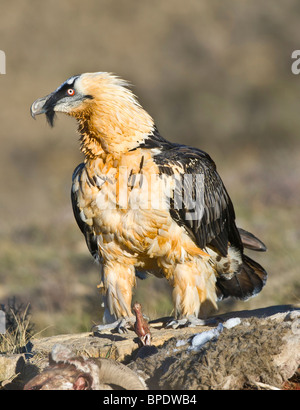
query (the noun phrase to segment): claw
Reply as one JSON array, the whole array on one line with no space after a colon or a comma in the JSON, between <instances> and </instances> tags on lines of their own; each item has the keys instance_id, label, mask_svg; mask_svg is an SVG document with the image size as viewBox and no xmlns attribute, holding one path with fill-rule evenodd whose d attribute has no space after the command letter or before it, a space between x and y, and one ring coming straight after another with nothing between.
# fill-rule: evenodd
<instances>
[{"instance_id":1,"label":"claw","mask_svg":"<svg viewBox=\"0 0 300 410\"><path fill-rule=\"evenodd\" d=\"M122 319L118 325L117 329L118 331L118 333L123 334L128 333L127 325L128 327L128 321L124 318L122 318Z\"/></svg>"},{"instance_id":2,"label":"claw","mask_svg":"<svg viewBox=\"0 0 300 410\"><path fill-rule=\"evenodd\" d=\"M103 324L93 326L91 330L95 333L98 333L110 331L115 331L119 333L119 334L123 334L128 333L128 328L133 325L133 321L134 319L130 317L126 318L120 318L114 322L112 323L101 325Z\"/></svg>"},{"instance_id":3,"label":"claw","mask_svg":"<svg viewBox=\"0 0 300 410\"><path fill-rule=\"evenodd\" d=\"M166 324L166 328L171 327L174 329L176 329L180 327L189 327L204 326L211 325L216 323L216 319L208 319L206 320L200 319L192 315L179 319L172 319Z\"/></svg>"}]
</instances>

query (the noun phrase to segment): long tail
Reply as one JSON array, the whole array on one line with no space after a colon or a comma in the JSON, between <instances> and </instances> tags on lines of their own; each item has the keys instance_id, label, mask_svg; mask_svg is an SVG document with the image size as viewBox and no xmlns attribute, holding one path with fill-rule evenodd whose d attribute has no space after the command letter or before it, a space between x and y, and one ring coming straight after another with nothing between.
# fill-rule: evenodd
<instances>
[{"instance_id":1,"label":"long tail","mask_svg":"<svg viewBox=\"0 0 300 410\"><path fill-rule=\"evenodd\" d=\"M265 284L267 279L267 273L262 266L247 256L243 254L243 262L239 270L231 279L227 279L223 276L218 278L216 283L217 293L219 300L229 297L234 297L239 299L246 300L251 297L259 293Z\"/></svg>"},{"instance_id":2,"label":"long tail","mask_svg":"<svg viewBox=\"0 0 300 410\"><path fill-rule=\"evenodd\" d=\"M239 233L244 247L251 250L263 252L267 250L267 248L265 244L253 234L241 228L238 228Z\"/></svg>"}]
</instances>

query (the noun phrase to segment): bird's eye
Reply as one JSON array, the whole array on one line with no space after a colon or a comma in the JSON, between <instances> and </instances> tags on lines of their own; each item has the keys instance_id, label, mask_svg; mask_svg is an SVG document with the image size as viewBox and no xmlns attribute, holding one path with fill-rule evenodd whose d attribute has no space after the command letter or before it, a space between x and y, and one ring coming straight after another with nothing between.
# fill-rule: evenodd
<instances>
[{"instance_id":1,"label":"bird's eye","mask_svg":"<svg viewBox=\"0 0 300 410\"><path fill-rule=\"evenodd\" d=\"M75 90L72 88L71 88L67 90L67 93L69 96L73 96L75 94Z\"/></svg>"}]
</instances>

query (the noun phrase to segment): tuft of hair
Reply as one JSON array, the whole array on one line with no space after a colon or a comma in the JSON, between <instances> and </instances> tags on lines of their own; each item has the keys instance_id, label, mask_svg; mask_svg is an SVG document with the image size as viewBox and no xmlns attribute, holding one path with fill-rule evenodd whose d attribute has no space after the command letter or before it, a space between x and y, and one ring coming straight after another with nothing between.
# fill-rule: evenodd
<instances>
[{"instance_id":1,"label":"tuft of hair","mask_svg":"<svg viewBox=\"0 0 300 410\"><path fill-rule=\"evenodd\" d=\"M56 115L54 110L53 109L46 111L46 115L47 123L52 127L54 126L54 122L55 116Z\"/></svg>"}]
</instances>

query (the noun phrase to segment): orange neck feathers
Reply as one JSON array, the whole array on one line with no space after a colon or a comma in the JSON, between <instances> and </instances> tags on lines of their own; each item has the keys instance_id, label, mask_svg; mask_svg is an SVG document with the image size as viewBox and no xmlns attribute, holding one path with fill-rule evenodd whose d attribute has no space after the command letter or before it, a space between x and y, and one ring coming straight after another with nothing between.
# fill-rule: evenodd
<instances>
[{"instance_id":1,"label":"orange neck feathers","mask_svg":"<svg viewBox=\"0 0 300 410\"><path fill-rule=\"evenodd\" d=\"M79 131L81 135L81 150L89 160L100 155L112 154L113 156L118 157L139 145L154 129L154 122L150 115L140 106L132 92L125 87L126 82L106 73L88 74L82 78L81 84L85 91L93 97L85 110L73 114L77 119L79 123Z\"/></svg>"}]
</instances>

